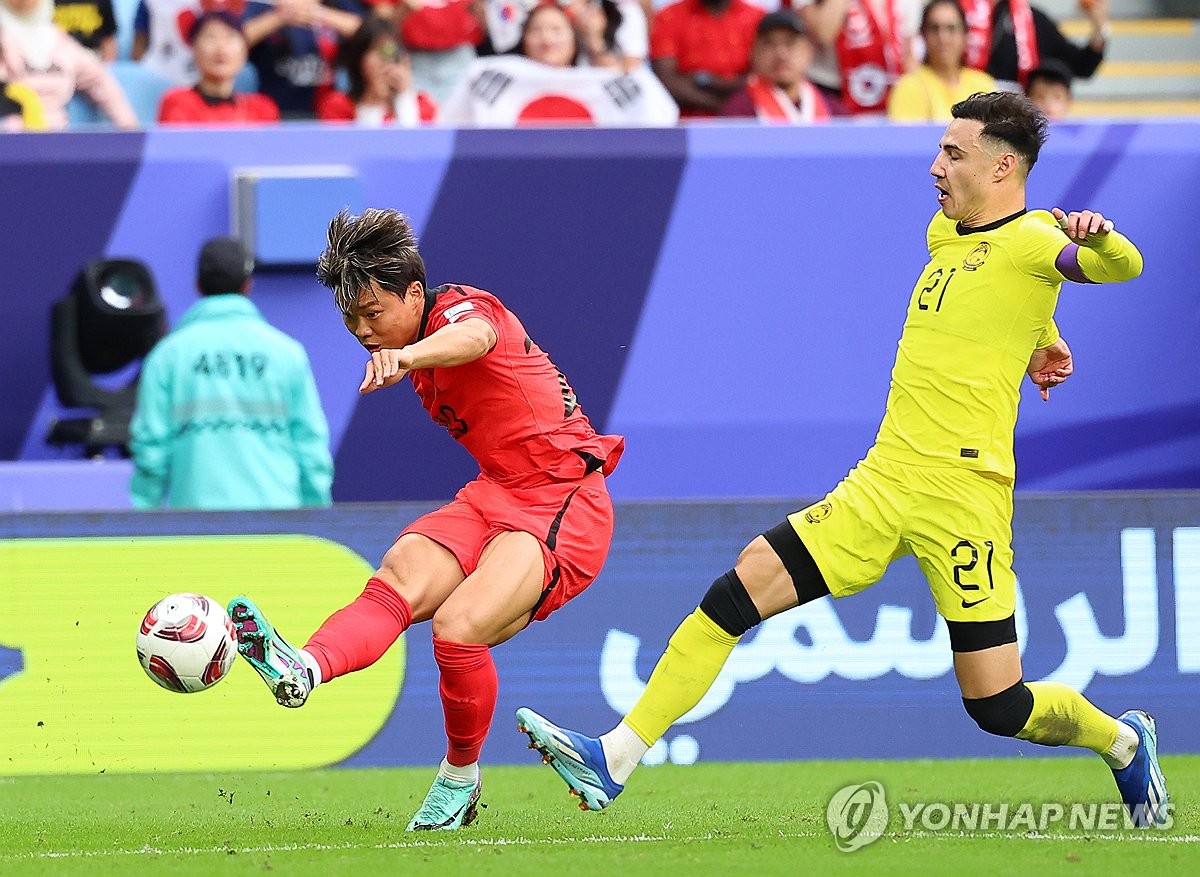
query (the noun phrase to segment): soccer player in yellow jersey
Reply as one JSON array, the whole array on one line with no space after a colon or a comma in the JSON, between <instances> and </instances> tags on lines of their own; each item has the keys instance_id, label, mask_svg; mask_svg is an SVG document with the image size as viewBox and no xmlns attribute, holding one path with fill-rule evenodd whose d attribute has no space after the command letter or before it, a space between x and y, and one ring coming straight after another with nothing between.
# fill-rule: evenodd
<instances>
[{"instance_id":1,"label":"soccer player in yellow jersey","mask_svg":"<svg viewBox=\"0 0 1200 877\"><path fill-rule=\"evenodd\" d=\"M676 630L637 704L613 730L597 739L557 726L527 708L517 711L519 726L589 810L609 805L650 746L710 688L741 635L768 617L824 596L845 597L875 584L893 559L913 553L928 580L937 610L948 624L955 673L967 713L987 732L1052 746L1073 745L1097 752L1113 771L1122 798L1136 825L1164 824L1168 818L1167 793L1158 763L1155 721L1137 709L1113 719L1065 684L1023 681L1014 617L1015 579L1012 566L1013 440L1020 383L1027 372L1044 396L1071 373L1071 357L1052 320L1061 283L1120 282L1140 275L1143 260L1134 246L1099 212L1026 211L1026 180L1046 135L1046 119L1024 96L988 92L957 103L931 168L940 208L928 227L929 260L914 287L898 349L883 423L869 453L826 497L754 539Z\"/></svg>"}]
</instances>

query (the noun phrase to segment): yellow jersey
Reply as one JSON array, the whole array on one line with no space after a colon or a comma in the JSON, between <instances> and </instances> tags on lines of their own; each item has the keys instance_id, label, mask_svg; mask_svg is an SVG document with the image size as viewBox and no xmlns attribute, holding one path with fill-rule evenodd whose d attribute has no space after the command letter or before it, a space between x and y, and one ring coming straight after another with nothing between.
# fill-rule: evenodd
<instances>
[{"instance_id":1,"label":"yellow jersey","mask_svg":"<svg viewBox=\"0 0 1200 877\"><path fill-rule=\"evenodd\" d=\"M893 370L885 414L874 447L885 458L919 465L964 467L989 474L1011 484L1015 476L1013 440L1021 384L1033 351L1059 340L1052 318L1064 277L1055 265L1057 256L1070 242L1048 211L1024 212L977 229L962 228L939 211L928 226L929 260L913 290Z\"/></svg>"}]
</instances>

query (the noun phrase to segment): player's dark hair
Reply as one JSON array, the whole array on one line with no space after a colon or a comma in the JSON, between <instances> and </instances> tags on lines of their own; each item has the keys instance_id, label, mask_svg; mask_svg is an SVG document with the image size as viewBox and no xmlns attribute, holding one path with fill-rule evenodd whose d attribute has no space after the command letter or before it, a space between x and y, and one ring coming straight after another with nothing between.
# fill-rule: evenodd
<instances>
[{"instance_id":1,"label":"player's dark hair","mask_svg":"<svg viewBox=\"0 0 1200 877\"><path fill-rule=\"evenodd\" d=\"M425 264L418 251L416 238L406 216L393 209L377 209L371 208L356 216L344 210L334 217L328 228L327 246L317 262L317 279L333 291L336 304L343 314L353 313L360 292L370 287L373 279L382 288L403 297L412 281L419 281L424 287L426 280Z\"/></svg>"},{"instance_id":2,"label":"player's dark hair","mask_svg":"<svg viewBox=\"0 0 1200 877\"><path fill-rule=\"evenodd\" d=\"M1036 162L1042 145L1046 140L1048 123L1041 111L1023 95L1007 92L975 93L951 108L953 118L977 121L983 124L982 136L1003 142L1013 150L1025 165L1026 174Z\"/></svg>"}]
</instances>

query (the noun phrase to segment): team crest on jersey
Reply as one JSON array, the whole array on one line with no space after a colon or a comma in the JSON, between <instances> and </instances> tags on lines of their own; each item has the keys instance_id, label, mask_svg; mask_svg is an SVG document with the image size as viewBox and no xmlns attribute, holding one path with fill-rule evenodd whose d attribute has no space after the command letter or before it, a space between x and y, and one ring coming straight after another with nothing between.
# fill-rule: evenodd
<instances>
[{"instance_id":1,"label":"team crest on jersey","mask_svg":"<svg viewBox=\"0 0 1200 877\"><path fill-rule=\"evenodd\" d=\"M970 252L963 261L963 269L969 271L975 271L983 265L990 253L990 244L986 242L981 242L974 248Z\"/></svg>"},{"instance_id":2,"label":"team crest on jersey","mask_svg":"<svg viewBox=\"0 0 1200 877\"><path fill-rule=\"evenodd\" d=\"M808 510L805 514L805 520L812 524L817 524L829 517L832 511L832 505L828 502L821 502Z\"/></svg>"}]
</instances>

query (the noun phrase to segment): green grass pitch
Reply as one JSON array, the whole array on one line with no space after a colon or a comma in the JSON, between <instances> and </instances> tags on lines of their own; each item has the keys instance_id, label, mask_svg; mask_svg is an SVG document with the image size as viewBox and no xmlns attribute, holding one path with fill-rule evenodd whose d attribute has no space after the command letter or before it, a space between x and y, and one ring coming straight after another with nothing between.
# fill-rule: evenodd
<instances>
[{"instance_id":1,"label":"green grass pitch","mask_svg":"<svg viewBox=\"0 0 1200 877\"><path fill-rule=\"evenodd\" d=\"M642 769L615 805L603 813L581 813L549 767L486 768L483 800L488 805L475 825L456 833L406 834L404 828L427 789L434 769L339 769L286 773L120 775L0 778L0 875L260 874L310 875L560 875L755 875L861 874L866 875L1093 874L1200 875L1200 756L1165 756L1163 762L1175 806L1172 829L1152 830L947 833L905 829L895 802L1103 802L1116 791L1103 765L1095 758L710 764ZM852 854L838 852L825 825L825 806L836 789L865 780L881 781L893 806L887 835Z\"/></svg>"}]
</instances>

